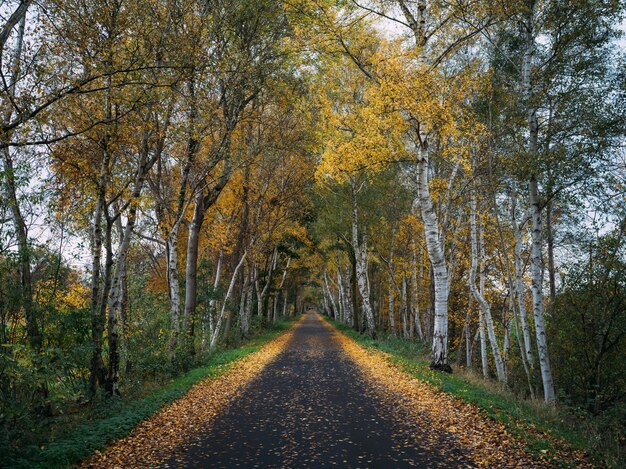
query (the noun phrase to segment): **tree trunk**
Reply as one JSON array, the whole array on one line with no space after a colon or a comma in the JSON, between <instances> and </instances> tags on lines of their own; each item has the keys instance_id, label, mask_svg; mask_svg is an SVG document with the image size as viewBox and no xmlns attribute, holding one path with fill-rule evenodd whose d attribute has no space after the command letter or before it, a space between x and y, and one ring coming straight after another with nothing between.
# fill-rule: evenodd
<instances>
[{"instance_id":1,"label":"tree trunk","mask_svg":"<svg viewBox=\"0 0 626 469\"><path fill-rule=\"evenodd\" d=\"M109 147L109 129L106 128L101 142L102 156L96 188L97 194L96 208L94 213L91 249L92 260L91 299L90 311L92 322L92 355L90 367L89 394L94 397L98 385L104 386L106 379L105 365L102 358L103 338L106 316L106 309L110 283L110 270L112 262L111 247L111 235L112 223L108 216L108 209L106 200L107 194L106 183L110 174L110 167L111 155ZM107 82L107 91L105 97L105 107L107 119L112 119L110 96L110 78ZM101 264L103 243L106 249L105 268L103 272ZM104 239L102 232L102 220L106 218L106 229Z\"/></svg>"},{"instance_id":2,"label":"tree trunk","mask_svg":"<svg viewBox=\"0 0 626 469\"><path fill-rule=\"evenodd\" d=\"M507 281L509 285L509 290L511 294L511 308L513 315L516 337L518 343L524 370L529 384L532 396L534 397L528 363L528 357L527 352L531 352L530 345L530 334L526 322L526 312L524 303L522 278L521 243L521 237L516 218L516 188L513 187L511 193L511 222L515 239L514 256L515 276L511 270L507 247L502 231L498 215L498 206L494 192L492 200L500 239L500 250L502 251L506 268ZM526 350L522 345L522 341L518 328L518 311L523 311L524 319L526 330L524 334L528 341L528 349ZM510 331L510 319L507 328L507 338Z\"/></svg>"},{"instance_id":3,"label":"tree trunk","mask_svg":"<svg viewBox=\"0 0 626 469\"><path fill-rule=\"evenodd\" d=\"M338 262L337 267L337 282L338 298L337 302L338 306L338 316L337 320L345 324L346 323L345 310L343 291L341 273L341 266Z\"/></svg>"},{"instance_id":4,"label":"tree trunk","mask_svg":"<svg viewBox=\"0 0 626 469\"><path fill-rule=\"evenodd\" d=\"M21 304L24 311L26 330L31 348L38 355L41 351L43 342L33 299L33 292L31 266L31 254L28 236L28 228L20 206L17 194L17 185L15 177L15 172L12 157L8 146L3 146L2 150L4 166L4 176L9 205L18 242L18 257L20 269Z\"/></svg>"},{"instance_id":5,"label":"tree trunk","mask_svg":"<svg viewBox=\"0 0 626 469\"><path fill-rule=\"evenodd\" d=\"M546 225L547 243L548 265L549 282L550 300L550 304L554 304L556 297L556 271L554 257L554 237L552 219L553 213L552 200L549 200L546 205Z\"/></svg>"},{"instance_id":6,"label":"tree trunk","mask_svg":"<svg viewBox=\"0 0 626 469\"><path fill-rule=\"evenodd\" d=\"M539 360L544 391L544 398L547 403L555 400L555 394L549 358L543 315L543 279L544 269L542 255L542 217L537 178L536 174L531 174L528 183L529 192L530 214L532 223L531 238L532 242L531 255L531 269L533 304L533 312ZM532 62L536 47L534 25L537 5L535 1L531 1L525 28L525 47L522 66L522 81L524 97L527 112L528 134L528 154L532 163L536 162L538 153L538 143L539 125L537 115L537 110L533 102Z\"/></svg>"},{"instance_id":7,"label":"tree trunk","mask_svg":"<svg viewBox=\"0 0 626 469\"><path fill-rule=\"evenodd\" d=\"M527 378L527 382L531 399L535 400L535 394L534 387L532 381L531 375L527 361L525 358L525 351L519 331L518 324L517 316L515 308L513 308L514 319L513 317L516 338L521 356L521 360L524 368L525 374Z\"/></svg>"},{"instance_id":8,"label":"tree trunk","mask_svg":"<svg viewBox=\"0 0 626 469\"><path fill-rule=\"evenodd\" d=\"M249 337L249 330L252 311L253 295L253 291L255 279L252 269L248 268L241 294L242 295L240 304L239 315L239 321L241 334L244 339Z\"/></svg>"},{"instance_id":9,"label":"tree trunk","mask_svg":"<svg viewBox=\"0 0 626 469\"><path fill-rule=\"evenodd\" d=\"M332 311L332 317L337 320L337 306L335 302L334 297L331 290L329 285L327 276L327 272L325 270L324 275L324 287L328 295L329 300Z\"/></svg>"},{"instance_id":10,"label":"tree trunk","mask_svg":"<svg viewBox=\"0 0 626 469\"><path fill-rule=\"evenodd\" d=\"M395 319L395 292L394 267L394 243L395 233L393 229L391 235L388 269L388 312L389 328L394 335L396 334Z\"/></svg>"},{"instance_id":11,"label":"tree trunk","mask_svg":"<svg viewBox=\"0 0 626 469\"><path fill-rule=\"evenodd\" d=\"M105 389L111 395L119 395L119 370L120 362L119 323L121 319L124 297L124 280L126 276L126 262L133 230L136 222L138 203L147 175L157 158L149 158L148 133L144 131L142 146L142 153L135 179L133 191L129 202L130 206L126 226L120 230L120 245L114 262L115 270L112 276L112 282L109 296L108 313L108 325L107 334L109 349L109 364ZM118 212L115 217L121 229L120 213Z\"/></svg>"},{"instance_id":12,"label":"tree trunk","mask_svg":"<svg viewBox=\"0 0 626 469\"><path fill-rule=\"evenodd\" d=\"M217 300L215 298L221 277L223 258L224 255L223 248L220 248L217 261L214 281L212 285L212 294L214 297L209 300L206 310L206 318L204 319L203 324L209 323L208 340L206 334L202 332L202 349L204 350L207 345L207 339L210 344L211 337L213 336L215 328L215 317Z\"/></svg>"},{"instance_id":13,"label":"tree trunk","mask_svg":"<svg viewBox=\"0 0 626 469\"><path fill-rule=\"evenodd\" d=\"M28 236L28 227L23 215L18 198L18 183L15 176L15 170L9 145L11 137L9 133L0 136L0 150L4 165L3 169L6 193L17 240L20 281L20 293L21 305L23 309L26 329L30 347L40 361L43 344L42 329L39 324L38 314L33 299L33 286L31 266L31 251ZM21 66L27 10L31 1L22 1L6 23L0 43L3 50L11 31L19 23L14 52L11 75L8 79L12 81L8 91L9 102L5 102L4 98L0 101L0 105L7 105L8 109L3 117L5 122L10 122L13 114L13 105L10 101L15 98L16 86L19 77ZM43 380L37 392L44 401L48 395L47 386ZM48 404L43 404L42 413L48 414L50 410ZM37 366L37 372L43 371L41 362Z\"/></svg>"},{"instance_id":14,"label":"tree trunk","mask_svg":"<svg viewBox=\"0 0 626 469\"><path fill-rule=\"evenodd\" d=\"M532 369L534 362L532 347L530 326L528 323L526 308L524 298L523 270L522 253L522 238L521 233L516 216L516 209L517 201L516 188L513 187L511 193L511 221L514 233L515 240L514 253L515 279L515 290L514 292L520 317L522 331L524 342L525 359Z\"/></svg>"},{"instance_id":15,"label":"tree trunk","mask_svg":"<svg viewBox=\"0 0 626 469\"><path fill-rule=\"evenodd\" d=\"M277 291L267 296L268 310L268 319L271 324L275 324L277 320L278 314L277 310L278 306L278 293Z\"/></svg>"},{"instance_id":16,"label":"tree trunk","mask_svg":"<svg viewBox=\"0 0 626 469\"><path fill-rule=\"evenodd\" d=\"M291 260L291 257L288 257L286 265L281 278L280 284L279 284L275 298L274 313L274 322L278 321L277 320L277 305L281 294L284 296L286 301L286 294L283 293L283 289L290 264ZM284 310L283 312L283 318L284 316Z\"/></svg>"},{"instance_id":17,"label":"tree trunk","mask_svg":"<svg viewBox=\"0 0 626 469\"><path fill-rule=\"evenodd\" d=\"M470 321L471 301L468 310L466 314L464 331L465 333L465 344L466 366L468 368L472 368L472 351L470 341L471 343L470 337L471 333L470 326Z\"/></svg>"},{"instance_id":18,"label":"tree trunk","mask_svg":"<svg viewBox=\"0 0 626 469\"><path fill-rule=\"evenodd\" d=\"M417 256L414 249L413 254L413 271L412 275L413 293L413 301L414 321L416 330L420 341L424 342L424 335L422 327L420 315L419 300L418 283L417 260Z\"/></svg>"},{"instance_id":19,"label":"tree trunk","mask_svg":"<svg viewBox=\"0 0 626 469\"><path fill-rule=\"evenodd\" d=\"M96 392L98 384L104 383L104 365L102 361L102 341L104 326L102 319L99 314L98 301L100 294L100 284L101 262L102 245L103 241L102 236L102 210L103 201L101 197L98 197L94 213L91 246L92 265L91 280L91 294L90 309L92 341L92 354L90 367L89 390L89 395L94 396Z\"/></svg>"},{"instance_id":20,"label":"tree trunk","mask_svg":"<svg viewBox=\"0 0 626 469\"><path fill-rule=\"evenodd\" d=\"M481 267L481 292L476 288L476 273L478 265L478 242L477 237L476 208L476 196L473 189L470 196L471 253L472 253L470 272L469 275L470 289L474 297L477 301L481 309L482 313L481 326L483 320L486 327L489 340L494 358L498 380L503 383L506 383L506 375L498 342L496 337L489 304L484 297L483 289L484 287L484 269ZM485 366L485 354L483 341L484 339L484 333L481 328L481 353L483 353L483 366Z\"/></svg>"},{"instance_id":21,"label":"tree trunk","mask_svg":"<svg viewBox=\"0 0 626 469\"><path fill-rule=\"evenodd\" d=\"M197 301L197 274L200 230L203 224L206 211L204 204L204 195L202 191L198 191L195 197L194 204L194 211L191 223L189 227L187 248L185 278L185 304L182 321L182 330L188 337L185 349L187 353L193 353L193 339L191 331L191 323L195 314Z\"/></svg>"},{"instance_id":22,"label":"tree trunk","mask_svg":"<svg viewBox=\"0 0 626 469\"><path fill-rule=\"evenodd\" d=\"M427 249L433 272L434 300L434 319L432 351L430 368L437 370L448 372L452 371L448 361L448 274L445 259L443 246L439 238L438 225L428 185L428 161L427 150L420 147L418 158L418 196L420 204L421 216L424 226Z\"/></svg>"},{"instance_id":23,"label":"tree trunk","mask_svg":"<svg viewBox=\"0 0 626 469\"><path fill-rule=\"evenodd\" d=\"M361 332L360 325L360 310L357 299L358 297L357 274L356 271L356 254L352 248L350 260L351 260L351 269L349 277L350 285L349 294L352 313L352 325L355 331Z\"/></svg>"},{"instance_id":24,"label":"tree trunk","mask_svg":"<svg viewBox=\"0 0 626 469\"><path fill-rule=\"evenodd\" d=\"M376 334L374 318L372 307L370 301L370 295L369 284L367 276L367 248L366 235L363 233L361 242L359 242L358 215L357 209L356 190L353 182L352 187L352 240L356 261L356 273L359 292L361 298L366 321L366 326L370 337L374 338Z\"/></svg>"},{"instance_id":25,"label":"tree trunk","mask_svg":"<svg viewBox=\"0 0 626 469\"><path fill-rule=\"evenodd\" d=\"M344 313L344 323L352 327L352 321L353 317L352 310L352 302L350 294L350 287L351 283L350 278L350 269L348 265L346 268L345 283L341 274L341 267L338 263L338 279L342 293L342 297Z\"/></svg>"},{"instance_id":26,"label":"tree trunk","mask_svg":"<svg viewBox=\"0 0 626 469\"><path fill-rule=\"evenodd\" d=\"M267 276L265 285L262 290L260 287L260 281L259 276L257 271L255 284L255 288L257 296L257 312L259 317L264 317L264 308L265 302L269 288L272 282L273 273L277 263L277 259L278 255L277 248L275 247L269 259Z\"/></svg>"},{"instance_id":27,"label":"tree trunk","mask_svg":"<svg viewBox=\"0 0 626 469\"><path fill-rule=\"evenodd\" d=\"M409 329L408 322L410 322L408 315L408 307L407 284L406 277L402 277L402 288L401 303L403 334L404 338L407 339L409 338Z\"/></svg>"},{"instance_id":28,"label":"tree trunk","mask_svg":"<svg viewBox=\"0 0 626 469\"><path fill-rule=\"evenodd\" d=\"M244 253L239 262L235 268L232 275L230 284L228 289L222 302L222 306L213 331L210 341L210 350L214 349L217 344L217 340L218 340L222 322L227 308L227 304L233 291L239 271L245 259L247 252Z\"/></svg>"},{"instance_id":29,"label":"tree trunk","mask_svg":"<svg viewBox=\"0 0 626 469\"><path fill-rule=\"evenodd\" d=\"M556 400L553 382L549 357L543 314L543 271L542 248L542 232L541 209L539 203L538 191L536 178L532 177L529 183L532 225L531 275L532 279L533 309L534 319L539 361L544 391L544 398L547 403Z\"/></svg>"}]
</instances>

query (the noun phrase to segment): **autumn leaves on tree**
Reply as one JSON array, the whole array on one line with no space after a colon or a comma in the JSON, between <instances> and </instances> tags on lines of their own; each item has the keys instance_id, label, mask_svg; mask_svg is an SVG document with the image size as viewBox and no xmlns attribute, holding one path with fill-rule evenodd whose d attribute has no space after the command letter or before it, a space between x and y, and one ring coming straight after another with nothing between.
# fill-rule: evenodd
<instances>
[{"instance_id":1,"label":"autumn leaves on tree","mask_svg":"<svg viewBox=\"0 0 626 469\"><path fill-rule=\"evenodd\" d=\"M136 331L138 317L131 318L134 265L128 263L141 252L149 252L154 273L146 288L169 298L169 328L167 346L171 360L184 363L192 356L215 347L222 332L227 338L235 310L234 289L243 299L238 323L244 336L248 336L253 288L261 286L257 308L259 316L273 323L280 313L293 312L296 292L289 276L289 267L298 268L293 247L304 240L302 221L308 210L303 189L311 178L313 129L302 81L294 76L296 61L288 42L288 18L277 2L231 2L213 5L194 2L115 1L107 2L46 2L45 6L16 1L11 17L3 26L3 66L13 70L3 100L3 149L6 183L12 189L12 219L20 246L21 293L33 352L42 354L42 311L34 311L32 270L31 245L16 180L18 169L12 167L13 158L23 158L24 149L37 148L28 164L49 164L49 175L41 173L33 181L50 177L56 189L47 196L57 220L88 246L91 260L86 271L91 292L79 309L89 309L91 353L89 387L92 397L100 386L112 395L119 394L122 366L130 369L134 358L128 347ZM208 263L210 276L200 270Z\"/></svg>"},{"instance_id":2,"label":"autumn leaves on tree","mask_svg":"<svg viewBox=\"0 0 626 469\"><path fill-rule=\"evenodd\" d=\"M616 4L585 3L580 12L566 3L529 1L518 4L399 1L349 2L338 12L320 4L310 13L318 19L318 33L333 52L322 67L325 79L321 91L326 141L316 178L332 200L339 193L352 210L351 224L338 225L331 214L323 218L322 236L340 236L353 232L346 259L332 251L347 251L341 244L328 243L325 248L324 296L327 312L371 334L382 327L393 333L423 337L431 343L431 368L450 372L449 345L454 346L458 364L464 349L466 366L471 367L475 340L479 339L483 375L490 376L491 365L499 382L508 382L515 362L521 363L530 397L535 397L537 364L545 401L556 400L545 315L557 297L554 209L567 210L567 198L587 198L580 175L603 177L600 161L610 161L623 132L614 126L623 110L617 110L609 82L616 69L597 55L611 51L611 27L602 22L621 11ZM362 326L341 300L348 295L342 284L346 261L352 270L365 317ZM601 109L594 117L583 112L582 122L567 110L594 94ZM361 221L356 215L378 204L386 206L383 213ZM604 77L605 88L596 91L583 77L589 73ZM414 250L397 244L397 233L410 229ZM371 200L366 193L389 185L392 195ZM414 202L412 207L400 207L393 198L404 191ZM592 32L572 17L563 18L564 9L582 20L585 14L594 25ZM549 274L550 301L544 298L544 270ZM519 346L518 359L512 355L511 340ZM592 131L601 119L607 132ZM620 219L605 211L609 225ZM372 302L379 315L367 314ZM338 277L333 290L327 279ZM386 174L396 172L391 181Z\"/></svg>"}]
</instances>

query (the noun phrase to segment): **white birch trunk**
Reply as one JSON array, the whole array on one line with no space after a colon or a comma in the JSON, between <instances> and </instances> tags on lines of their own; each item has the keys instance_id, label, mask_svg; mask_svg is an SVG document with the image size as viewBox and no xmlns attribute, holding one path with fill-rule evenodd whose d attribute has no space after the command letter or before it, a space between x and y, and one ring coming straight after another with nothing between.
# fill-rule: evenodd
<instances>
[{"instance_id":1,"label":"white birch trunk","mask_svg":"<svg viewBox=\"0 0 626 469\"><path fill-rule=\"evenodd\" d=\"M345 300L346 310L346 324L353 326L354 318L352 295L350 286L351 282L351 274L349 266L347 266L346 269L345 283L342 286L344 294L343 295Z\"/></svg>"},{"instance_id":2,"label":"white birch trunk","mask_svg":"<svg viewBox=\"0 0 626 469\"><path fill-rule=\"evenodd\" d=\"M539 361L544 391L544 398L546 402L552 402L556 400L549 356L543 314L543 278L544 272L542 256L542 229L541 210L539 206L537 184L536 179L532 178L529 184L532 221L532 239L531 262L532 287L533 301L533 313L534 319Z\"/></svg>"},{"instance_id":3,"label":"white birch trunk","mask_svg":"<svg viewBox=\"0 0 626 469\"><path fill-rule=\"evenodd\" d=\"M391 234L390 249L388 267L388 313L389 327L392 333L396 336L395 317L395 290L394 267L394 250L395 230L392 230Z\"/></svg>"},{"instance_id":4,"label":"white birch trunk","mask_svg":"<svg viewBox=\"0 0 626 469\"><path fill-rule=\"evenodd\" d=\"M343 293L342 283L340 270L342 266L338 265L337 272L337 278L338 300L339 316L338 320L343 323L345 323L345 313Z\"/></svg>"},{"instance_id":5,"label":"white birch trunk","mask_svg":"<svg viewBox=\"0 0 626 469\"><path fill-rule=\"evenodd\" d=\"M485 330L485 325L483 309L479 305L479 334L481 349L481 362L483 375L486 377L489 377L489 372L487 350L487 344Z\"/></svg>"},{"instance_id":6,"label":"white birch trunk","mask_svg":"<svg viewBox=\"0 0 626 469\"><path fill-rule=\"evenodd\" d=\"M282 275L280 284L279 284L277 293L275 298L275 302L274 321L275 323L277 320L277 307L280 295L284 295L285 299L285 306L283 309L283 317L285 317L285 313L284 311L286 307L286 302L287 296L283 293L283 289L287 274L290 265L291 257L288 257L286 265Z\"/></svg>"},{"instance_id":7,"label":"white birch trunk","mask_svg":"<svg viewBox=\"0 0 626 469\"><path fill-rule=\"evenodd\" d=\"M424 226L427 249L430 261L433 267L435 296L433 337L431 361L430 368L450 372L451 368L448 362L448 275L443 246L439 237L438 225L428 185L428 160L427 151L420 146L418 157L418 194L420 205L421 216Z\"/></svg>"},{"instance_id":8,"label":"white birch trunk","mask_svg":"<svg viewBox=\"0 0 626 469\"><path fill-rule=\"evenodd\" d=\"M216 292L218 288L221 277L223 258L223 249L220 249L218 257L218 261L217 263L215 276L213 284L213 292ZM209 304L212 311L216 303L216 299L211 299Z\"/></svg>"},{"instance_id":9,"label":"white birch trunk","mask_svg":"<svg viewBox=\"0 0 626 469\"><path fill-rule=\"evenodd\" d=\"M330 317L330 310L329 306L328 295L325 287L323 287L323 304L324 314L325 314Z\"/></svg>"},{"instance_id":10,"label":"white birch trunk","mask_svg":"<svg viewBox=\"0 0 626 469\"><path fill-rule=\"evenodd\" d=\"M502 353L502 357L505 375L507 374L508 370L510 343L510 327L511 323L510 319L505 319L504 329L503 349Z\"/></svg>"},{"instance_id":11,"label":"white birch trunk","mask_svg":"<svg viewBox=\"0 0 626 469\"><path fill-rule=\"evenodd\" d=\"M470 336L471 333L470 328L470 310L468 307L468 311L466 315L464 331L465 333L465 343L466 365L467 368L472 368L472 356Z\"/></svg>"},{"instance_id":12,"label":"white birch trunk","mask_svg":"<svg viewBox=\"0 0 626 469\"><path fill-rule=\"evenodd\" d=\"M391 266L388 277L388 311L389 327L394 336L396 332L395 329L395 296L394 291L395 289L393 275L391 271Z\"/></svg>"},{"instance_id":13,"label":"white birch trunk","mask_svg":"<svg viewBox=\"0 0 626 469\"><path fill-rule=\"evenodd\" d=\"M524 349L520 335L519 330L517 318L517 314L515 308L513 308L515 333L517 340L518 345L521 355L521 359L527 379L527 383L529 387L529 391L531 399L535 400L535 393L528 364L525 358L525 353Z\"/></svg>"},{"instance_id":14,"label":"white birch trunk","mask_svg":"<svg viewBox=\"0 0 626 469\"><path fill-rule=\"evenodd\" d=\"M495 362L498 381L506 383L506 375L498 342L496 337L489 304L484 297L484 268L482 268L480 273L481 291L476 288L476 273L478 265L478 245L476 215L476 196L473 189L470 198L471 251L472 255L470 273L469 272L470 289L474 297L477 301L481 309L484 322L486 328ZM481 348L483 348L484 331L481 336ZM480 350L484 354L485 350Z\"/></svg>"},{"instance_id":15,"label":"white birch trunk","mask_svg":"<svg viewBox=\"0 0 626 469\"><path fill-rule=\"evenodd\" d=\"M542 219L537 177L533 173L528 181L529 193L530 213L532 225L531 236L532 243L531 252L531 269L533 305L533 311L540 369L544 391L544 398L546 402L552 402L556 399L550 364L543 314L543 281L544 269L542 255ZM534 26L537 4L533 1L529 10L526 25L525 49L522 66L522 82L524 97L527 109L528 133L528 153L531 161L535 161L538 151L538 140L539 126L536 109L533 105L532 62L536 47Z\"/></svg>"},{"instance_id":16,"label":"white birch trunk","mask_svg":"<svg viewBox=\"0 0 626 469\"><path fill-rule=\"evenodd\" d=\"M417 263L417 256L414 250L413 253L413 270L412 277L413 303L414 321L416 330L420 341L424 341L424 335L421 322L419 304L418 280Z\"/></svg>"},{"instance_id":17,"label":"white birch trunk","mask_svg":"<svg viewBox=\"0 0 626 469\"><path fill-rule=\"evenodd\" d=\"M528 322L526 308L524 298L523 270L522 253L522 237L519 225L518 225L516 216L517 194L517 190L514 186L511 191L511 212L510 216L515 239L514 254L515 281L514 286L514 293L516 298L517 306L519 313L524 343L524 347L525 359L528 363L531 369L534 367L534 360L532 348L530 324Z\"/></svg>"},{"instance_id":18,"label":"white birch trunk","mask_svg":"<svg viewBox=\"0 0 626 469\"><path fill-rule=\"evenodd\" d=\"M241 333L244 338L248 336L249 332L250 320L252 312L252 297L254 285L254 268L251 272L249 268L248 271L245 275L241 295L239 313L239 324Z\"/></svg>"},{"instance_id":19,"label":"white birch trunk","mask_svg":"<svg viewBox=\"0 0 626 469\"><path fill-rule=\"evenodd\" d=\"M227 303L230 298L232 294L238 273L246 257L247 252L245 252L235 268L232 275L230 284L225 296L222 302L222 306L218 317L216 323L214 330L212 332L209 346L211 350L215 348L219 335L224 316L227 308ZM216 281L219 281L218 275L216 275ZM220 258L221 261L221 255Z\"/></svg>"},{"instance_id":20,"label":"white birch trunk","mask_svg":"<svg viewBox=\"0 0 626 469\"><path fill-rule=\"evenodd\" d=\"M256 289L258 302L257 305L257 313L260 318L263 314L263 306L267 293L272 282L272 278L273 272L276 266L278 253L276 246L273 251L268 270L266 282L262 290L260 288L260 284L257 271L256 276L255 287Z\"/></svg>"},{"instance_id":21,"label":"white birch trunk","mask_svg":"<svg viewBox=\"0 0 626 469\"><path fill-rule=\"evenodd\" d=\"M273 296L273 310L272 323L276 323L277 322L278 314L278 304L279 300L278 295L279 292L276 292Z\"/></svg>"},{"instance_id":22,"label":"white birch trunk","mask_svg":"<svg viewBox=\"0 0 626 469\"><path fill-rule=\"evenodd\" d=\"M337 319L337 306L335 302L335 300L329 285L327 276L327 272L325 270L324 275L324 285L327 292L331 307L332 307L332 311L334 319Z\"/></svg>"},{"instance_id":23,"label":"white birch trunk","mask_svg":"<svg viewBox=\"0 0 626 469\"><path fill-rule=\"evenodd\" d=\"M178 336L180 332L180 317L181 301L179 280L178 259L178 239L179 223L175 223L167 239L168 252L167 267L167 276L169 285L170 301L171 333L169 345L170 352L173 351L177 344Z\"/></svg>"},{"instance_id":24,"label":"white birch trunk","mask_svg":"<svg viewBox=\"0 0 626 469\"><path fill-rule=\"evenodd\" d=\"M405 277L403 277L402 282L402 289L401 302L403 334L404 338L407 339L410 337L409 332L409 321L407 317L408 315L407 292L407 282Z\"/></svg>"},{"instance_id":25,"label":"white birch trunk","mask_svg":"<svg viewBox=\"0 0 626 469\"><path fill-rule=\"evenodd\" d=\"M209 302L206 314L207 314L207 319L209 326L209 343L214 333L215 325L215 320L214 315L216 307L217 300L213 298ZM213 284L213 294L215 294L217 290L221 276L222 267L223 259L223 250L224 249L220 248L214 281ZM203 334L202 339L202 347L205 348L206 346L206 334Z\"/></svg>"},{"instance_id":26,"label":"white birch trunk","mask_svg":"<svg viewBox=\"0 0 626 469\"><path fill-rule=\"evenodd\" d=\"M369 336L374 338L375 334L375 325L372 307L371 308L369 285L367 274L367 246L365 233L362 237L362 242L359 244L358 227L358 217L356 195L356 190L353 183L352 188L352 239L356 260L356 267L357 283L362 302L364 312Z\"/></svg>"}]
</instances>

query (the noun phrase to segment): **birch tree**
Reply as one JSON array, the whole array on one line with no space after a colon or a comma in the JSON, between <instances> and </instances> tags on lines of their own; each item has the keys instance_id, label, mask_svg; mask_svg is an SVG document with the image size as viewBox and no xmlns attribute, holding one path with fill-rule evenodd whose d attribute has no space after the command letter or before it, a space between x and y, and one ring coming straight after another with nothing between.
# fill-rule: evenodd
<instances>
[{"instance_id":1,"label":"birch tree","mask_svg":"<svg viewBox=\"0 0 626 469\"><path fill-rule=\"evenodd\" d=\"M478 258L479 254L478 243L476 214L477 212L477 206L475 190L472 190L470 197L471 248L472 256L469 278L470 290L478 303L482 313L480 318L481 340L481 355L483 359L483 370L485 370L485 348L483 328L483 322L486 327L496 367L497 376L499 381L505 383L507 378L502 357L500 352L500 348L496 337L489 303L484 296L484 286L483 273L481 272L481 287L480 292L476 285L476 274L478 267Z\"/></svg>"}]
</instances>

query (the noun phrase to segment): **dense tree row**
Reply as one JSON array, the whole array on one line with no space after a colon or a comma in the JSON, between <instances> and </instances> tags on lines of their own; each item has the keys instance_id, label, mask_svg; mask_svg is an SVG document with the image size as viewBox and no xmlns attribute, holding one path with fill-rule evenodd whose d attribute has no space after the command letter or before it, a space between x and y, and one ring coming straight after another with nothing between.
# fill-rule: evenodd
<instances>
[{"instance_id":1,"label":"dense tree row","mask_svg":"<svg viewBox=\"0 0 626 469\"><path fill-rule=\"evenodd\" d=\"M301 285L307 262L298 255L306 246L305 220L311 215L306 194L314 176L315 120L307 77L290 42L293 27L280 1L223 2L120 0L90 2L65 0L40 2L18 1L3 3L2 44L2 124L0 148L2 155L2 209L0 328L0 386L3 435L12 440L22 427L14 424L29 414L63 414L77 402L128 392L142 382L163 380L198 363L221 342L237 343L261 324L269 324L302 308Z\"/></svg>"},{"instance_id":2,"label":"dense tree row","mask_svg":"<svg viewBox=\"0 0 626 469\"><path fill-rule=\"evenodd\" d=\"M623 177L624 105L624 58L615 42L623 6L616 2L527 1L518 4L471 2L408 2L401 1L353 2L334 14L321 15L319 33L343 53L330 56L322 67L325 147L317 173L323 204L343 207L340 215L322 209L316 227L325 267L320 278L324 308L329 314L373 336L382 330L432 344L431 368L450 371L451 359L470 368L477 362L483 373L535 398L541 388L545 401L555 401L559 389L570 399L572 379L586 398L577 402L596 411L619 402L624 395L613 387L613 379L623 385L624 368L612 369L624 349L624 310L619 297L624 293L617 266L599 268L612 280L594 278L606 245L613 243L612 262L623 263L623 207L619 199ZM575 350L563 331L575 328L588 338L584 349ZM599 301L586 311L573 312L589 301ZM387 28L374 27L380 19Z\"/></svg>"}]
</instances>

